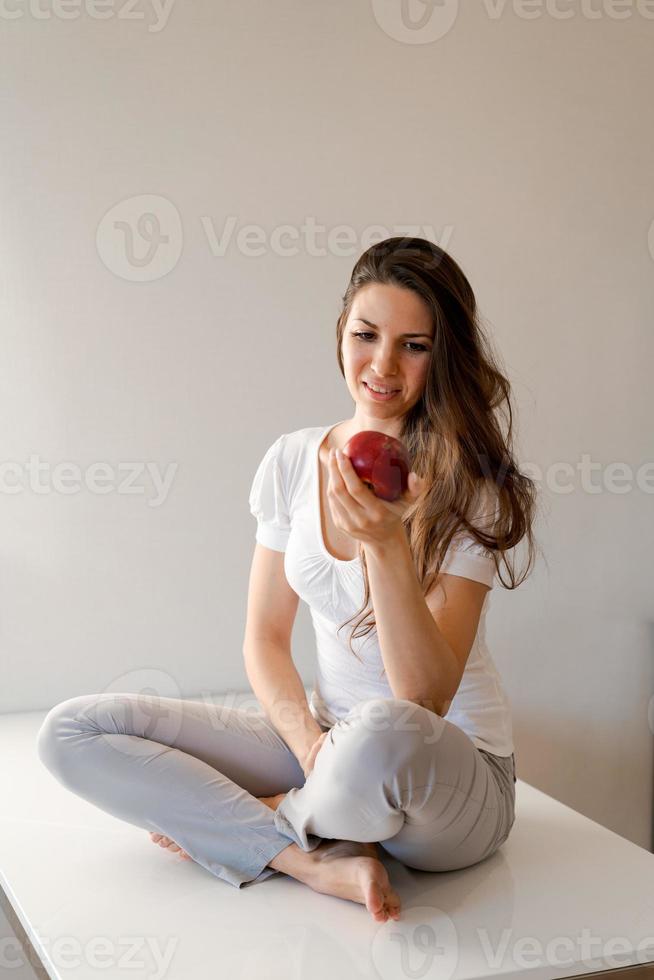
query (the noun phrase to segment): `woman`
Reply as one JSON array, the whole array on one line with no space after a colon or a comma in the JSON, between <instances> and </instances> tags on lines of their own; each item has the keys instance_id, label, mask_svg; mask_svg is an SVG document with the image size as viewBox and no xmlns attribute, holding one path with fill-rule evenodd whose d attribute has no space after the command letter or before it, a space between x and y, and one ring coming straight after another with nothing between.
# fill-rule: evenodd
<instances>
[{"instance_id":1,"label":"woman","mask_svg":"<svg viewBox=\"0 0 654 980\"><path fill-rule=\"evenodd\" d=\"M196 701L129 694L83 695L63 702L50 710L37 736L40 759L66 787L117 817L150 830L153 841L181 853L238 888L282 871L320 891L364 904L376 922L399 917L400 905L376 846L411 867L431 871L464 868L489 856L506 840L515 819L515 764L509 704L485 643L485 614L496 573L506 588L519 586L533 566L535 487L513 461L510 390L481 331L472 290L460 267L439 247L422 239L391 238L369 248L356 262L337 324L337 359L356 407L352 418L331 426L303 429L278 437L260 462L250 492L250 507L258 522L244 648L248 676L264 711L255 713ZM414 467L406 494L392 504L380 499L359 479L347 457L335 455L355 432L381 430L404 441ZM309 704L290 654L290 635L300 596L309 604L317 640L317 673ZM525 538L529 559L523 577L515 577L511 549Z\"/></svg>"}]
</instances>

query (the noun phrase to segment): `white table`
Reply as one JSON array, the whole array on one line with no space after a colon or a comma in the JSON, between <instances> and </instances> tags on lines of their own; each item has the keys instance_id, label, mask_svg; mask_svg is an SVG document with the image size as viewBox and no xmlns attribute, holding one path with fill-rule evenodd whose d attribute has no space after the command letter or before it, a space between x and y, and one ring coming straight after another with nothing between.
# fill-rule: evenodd
<instances>
[{"instance_id":1,"label":"white table","mask_svg":"<svg viewBox=\"0 0 654 980\"><path fill-rule=\"evenodd\" d=\"M0 715L0 882L10 903L16 929L25 932L44 965L41 977L182 980L224 977L233 980L410 980L462 980L485 977L540 980L589 975L654 980L654 856L519 779L516 785L516 821L508 841L488 859L466 870L437 874L414 871L385 856L384 862L403 903L401 922L374 923L363 905L319 894L281 873L255 885L237 890L193 862L184 861L152 844L146 831L119 821L64 789L42 765L35 752L35 736L46 712Z\"/></svg>"}]
</instances>

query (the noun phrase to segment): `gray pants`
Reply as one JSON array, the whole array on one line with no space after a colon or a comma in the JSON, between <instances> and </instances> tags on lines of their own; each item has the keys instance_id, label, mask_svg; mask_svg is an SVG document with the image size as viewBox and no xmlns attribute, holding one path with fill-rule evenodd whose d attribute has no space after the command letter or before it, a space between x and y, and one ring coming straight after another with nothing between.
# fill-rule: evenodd
<instances>
[{"instance_id":1,"label":"gray pants","mask_svg":"<svg viewBox=\"0 0 654 980\"><path fill-rule=\"evenodd\" d=\"M387 853L410 867L432 872L464 868L487 858L507 839L515 817L515 756L499 757L479 749L460 728L415 703L400 699L375 699L362 702L328 731L307 780L295 756L261 711L152 695L107 693L77 696L60 703L48 712L37 735L39 759L66 788L121 820L171 838L206 870L238 888L278 873L265 865L292 843L309 852L326 839L379 843ZM255 798L287 792L276 812Z\"/></svg>"}]
</instances>

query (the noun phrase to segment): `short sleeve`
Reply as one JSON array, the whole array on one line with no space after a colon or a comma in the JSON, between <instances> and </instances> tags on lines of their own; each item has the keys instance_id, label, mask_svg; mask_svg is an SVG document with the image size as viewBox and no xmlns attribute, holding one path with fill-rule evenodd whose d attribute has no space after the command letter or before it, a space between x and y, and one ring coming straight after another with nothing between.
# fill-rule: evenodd
<instances>
[{"instance_id":1,"label":"short sleeve","mask_svg":"<svg viewBox=\"0 0 654 980\"><path fill-rule=\"evenodd\" d=\"M249 509L257 521L256 540L264 546L277 551L285 552L291 528L284 487L281 453L284 436L280 436L267 450L256 471L249 495Z\"/></svg>"},{"instance_id":2,"label":"short sleeve","mask_svg":"<svg viewBox=\"0 0 654 980\"><path fill-rule=\"evenodd\" d=\"M447 551L441 566L440 572L461 576L485 584L491 588L493 587L496 570L492 552L482 546L478 541L466 534L459 534L454 537Z\"/></svg>"},{"instance_id":3,"label":"short sleeve","mask_svg":"<svg viewBox=\"0 0 654 980\"><path fill-rule=\"evenodd\" d=\"M466 531L459 531L453 538L443 560L440 571L478 581L493 588L496 572L494 553L485 547ZM496 516L489 493L485 491L481 497L471 523L484 533L488 533Z\"/></svg>"}]
</instances>

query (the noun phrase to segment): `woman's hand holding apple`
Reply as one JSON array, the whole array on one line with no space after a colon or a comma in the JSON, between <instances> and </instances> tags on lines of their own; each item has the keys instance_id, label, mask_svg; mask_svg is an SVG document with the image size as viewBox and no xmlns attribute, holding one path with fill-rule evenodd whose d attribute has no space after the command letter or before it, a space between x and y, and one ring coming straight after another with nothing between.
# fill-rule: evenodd
<instances>
[{"instance_id":1,"label":"woman's hand holding apple","mask_svg":"<svg viewBox=\"0 0 654 980\"><path fill-rule=\"evenodd\" d=\"M370 545L384 545L403 531L403 518L408 509L414 504L425 488L425 481L407 467L408 454L400 441L375 432L363 431L351 438L339 455L332 449L329 455L329 480L327 495L334 525L352 537ZM364 456L364 450L368 450L368 456ZM367 484L373 485L374 493Z\"/></svg>"}]
</instances>

